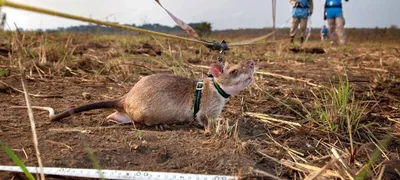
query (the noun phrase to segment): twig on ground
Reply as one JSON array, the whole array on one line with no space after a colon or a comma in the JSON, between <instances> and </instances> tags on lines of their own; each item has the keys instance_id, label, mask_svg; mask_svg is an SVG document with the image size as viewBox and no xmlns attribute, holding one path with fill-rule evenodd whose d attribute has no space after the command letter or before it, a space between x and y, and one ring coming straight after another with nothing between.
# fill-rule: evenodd
<instances>
[{"instance_id":1,"label":"twig on ground","mask_svg":"<svg viewBox=\"0 0 400 180\"><path fill-rule=\"evenodd\" d=\"M33 139L34 146L36 153L38 163L39 167L40 176L42 180L45 180L44 172L43 170L43 166L39 149L39 145L37 135L36 129L35 122L32 109L31 106L30 99L27 87L26 88L25 78L25 74L23 66L21 60L21 58L18 58L19 68L20 66L21 81L24 92L26 102L28 110L28 114L30 122Z\"/></svg>"},{"instance_id":2,"label":"twig on ground","mask_svg":"<svg viewBox=\"0 0 400 180\"><path fill-rule=\"evenodd\" d=\"M73 71L70 67L66 66L65 67L68 71L70 73L76 76L79 75L77 73L73 72Z\"/></svg>"},{"instance_id":3,"label":"twig on ground","mask_svg":"<svg viewBox=\"0 0 400 180\"><path fill-rule=\"evenodd\" d=\"M49 112L49 117L51 117L55 115L55 112L53 108L49 107L35 106L31 106L32 110L33 109L45 110ZM29 108L26 106L12 106L8 108L16 109L23 108Z\"/></svg>"},{"instance_id":4,"label":"twig on ground","mask_svg":"<svg viewBox=\"0 0 400 180\"><path fill-rule=\"evenodd\" d=\"M24 148L20 149L11 149L12 151L17 152L21 152L21 150L24 154L26 159L30 159L29 158Z\"/></svg>"},{"instance_id":5,"label":"twig on ground","mask_svg":"<svg viewBox=\"0 0 400 180\"><path fill-rule=\"evenodd\" d=\"M44 140L49 143L54 144L60 145L66 147L71 150L73 150L71 146L70 146L65 143L58 142L50 140Z\"/></svg>"},{"instance_id":6,"label":"twig on ground","mask_svg":"<svg viewBox=\"0 0 400 180\"><path fill-rule=\"evenodd\" d=\"M294 170L296 170L302 172L310 173L311 172L320 170L322 168L306 165L306 164L291 162L293 161L283 160L280 161L262 152L258 151L259 154L277 163L285 166ZM330 170L326 170L326 172L324 172L323 171L322 176L332 177L336 177L344 179L341 175L336 172Z\"/></svg>"},{"instance_id":7,"label":"twig on ground","mask_svg":"<svg viewBox=\"0 0 400 180\"><path fill-rule=\"evenodd\" d=\"M378 142L380 144L378 144L370 138L370 142L372 142L376 147L380 152L381 150L382 156L386 158L386 160L390 160L387 154L385 153L386 149L381 149L385 147L382 147L380 143Z\"/></svg>"},{"instance_id":8,"label":"twig on ground","mask_svg":"<svg viewBox=\"0 0 400 180\"><path fill-rule=\"evenodd\" d=\"M320 157L309 162L313 163L326 159L330 158L332 156L330 155L327 155ZM316 151L319 155L323 155L317 151Z\"/></svg>"},{"instance_id":9,"label":"twig on ground","mask_svg":"<svg viewBox=\"0 0 400 180\"><path fill-rule=\"evenodd\" d=\"M332 158L331 161L330 161L324 166L319 170L317 171L315 171L308 176L304 178L306 179L303 180L312 180L318 177L333 164L337 162L335 161L339 160L336 158ZM331 155L330 157L332 157Z\"/></svg>"},{"instance_id":10,"label":"twig on ground","mask_svg":"<svg viewBox=\"0 0 400 180\"><path fill-rule=\"evenodd\" d=\"M260 113L249 112L245 112L245 115L251 116L262 120L263 121L271 121L285 124L301 127L302 125L298 123L282 120L270 117L269 115Z\"/></svg>"},{"instance_id":11,"label":"twig on ground","mask_svg":"<svg viewBox=\"0 0 400 180\"><path fill-rule=\"evenodd\" d=\"M22 148L22 150L27 160L28 159L29 159L27 154L24 148Z\"/></svg>"},{"instance_id":12,"label":"twig on ground","mask_svg":"<svg viewBox=\"0 0 400 180\"><path fill-rule=\"evenodd\" d=\"M96 130L113 129L129 129L136 130L135 127L136 126L129 126L125 125L121 126L117 124L117 125L110 126L104 127L94 127L76 128L53 128L48 130L48 131L61 132L76 132L87 133ZM140 130L141 132L145 132L145 130Z\"/></svg>"},{"instance_id":13,"label":"twig on ground","mask_svg":"<svg viewBox=\"0 0 400 180\"><path fill-rule=\"evenodd\" d=\"M266 134L267 136L268 137L276 144L280 147L297 155L304 156L304 154L295 150L292 149L288 147L286 147L277 142L270 134Z\"/></svg>"},{"instance_id":14,"label":"twig on ground","mask_svg":"<svg viewBox=\"0 0 400 180\"><path fill-rule=\"evenodd\" d=\"M394 107L394 106L389 105L387 106L395 110L399 110L399 108L398 107Z\"/></svg>"},{"instance_id":15,"label":"twig on ground","mask_svg":"<svg viewBox=\"0 0 400 180\"><path fill-rule=\"evenodd\" d=\"M390 116L385 116L388 120L393 122L397 124L400 124L400 119L396 118L395 119L388 117Z\"/></svg>"},{"instance_id":16,"label":"twig on ground","mask_svg":"<svg viewBox=\"0 0 400 180\"><path fill-rule=\"evenodd\" d=\"M29 92L29 96L40 98L62 98L62 96L60 95L47 95L31 94ZM24 93L24 91L18 89L0 80L0 84L1 83L15 91L19 92L20 93Z\"/></svg>"},{"instance_id":17,"label":"twig on ground","mask_svg":"<svg viewBox=\"0 0 400 180\"><path fill-rule=\"evenodd\" d=\"M357 69L363 69L373 71L382 72L387 73L388 71L389 70L378 68L372 68L357 66L349 66L346 68Z\"/></svg>"},{"instance_id":18,"label":"twig on ground","mask_svg":"<svg viewBox=\"0 0 400 180\"><path fill-rule=\"evenodd\" d=\"M261 174L270 178L278 180L283 180L283 179L273 175L264 171L258 169L252 168L252 171L256 173Z\"/></svg>"},{"instance_id":19,"label":"twig on ground","mask_svg":"<svg viewBox=\"0 0 400 180\"><path fill-rule=\"evenodd\" d=\"M400 102L400 99L398 99L394 96L387 93L375 93L380 97L384 97L397 102Z\"/></svg>"},{"instance_id":20,"label":"twig on ground","mask_svg":"<svg viewBox=\"0 0 400 180\"><path fill-rule=\"evenodd\" d=\"M338 160L341 164L343 168L342 168L345 172L345 173L349 178L350 180L354 180L354 176L350 171L350 169L343 160L343 158L342 158L334 147L333 148L332 146L331 151L336 159L338 159Z\"/></svg>"},{"instance_id":21,"label":"twig on ground","mask_svg":"<svg viewBox=\"0 0 400 180\"><path fill-rule=\"evenodd\" d=\"M268 155L260 151L257 151L259 154L265 157L266 157L271 160L275 162L276 163L280 164L280 161L279 160Z\"/></svg>"},{"instance_id":22,"label":"twig on ground","mask_svg":"<svg viewBox=\"0 0 400 180\"><path fill-rule=\"evenodd\" d=\"M383 165L378 176L377 180L381 180L385 171L385 169L386 165Z\"/></svg>"},{"instance_id":23,"label":"twig on ground","mask_svg":"<svg viewBox=\"0 0 400 180\"><path fill-rule=\"evenodd\" d=\"M296 117L292 116L285 115L273 114L269 114L268 116L278 117L283 118L289 119L296 120Z\"/></svg>"},{"instance_id":24,"label":"twig on ground","mask_svg":"<svg viewBox=\"0 0 400 180\"><path fill-rule=\"evenodd\" d=\"M304 164L302 163L294 162L286 160L282 160L280 161L282 165L296 167L294 168L300 169L300 171L308 173L315 171L319 171L321 168ZM327 171L322 174L325 176L334 177L338 177L344 179L340 174L334 171L329 170L325 170Z\"/></svg>"}]
</instances>

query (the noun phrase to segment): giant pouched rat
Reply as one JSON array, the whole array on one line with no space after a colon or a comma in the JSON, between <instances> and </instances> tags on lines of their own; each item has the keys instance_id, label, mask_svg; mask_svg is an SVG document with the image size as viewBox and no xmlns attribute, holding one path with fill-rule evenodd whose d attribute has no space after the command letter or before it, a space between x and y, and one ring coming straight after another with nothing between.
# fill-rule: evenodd
<instances>
[{"instance_id":1,"label":"giant pouched rat","mask_svg":"<svg viewBox=\"0 0 400 180\"><path fill-rule=\"evenodd\" d=\"M77 107L71 109L58 114L54 115L54 111L50 108L50 116L51 120L56 121L74 114L95 109L112 108L117 111L106 117L106 120L116 121L123 124L128 123L142 123L149 126L154 125L166 125L186 121L196 120L201 125L206 127L209 118L217 118L228 100L229 96L237 94L248 86L252 82L255 71L255 62L251 60L244 63L234 65L230 65L226 62L224 66L214 63L210 65L210 72L212 76L201 81L170 74L155 74L143 77L136 83L128 93L119 98L114 100L98 102ZM39 109L43 109L43 107L33 107Z\"/></svg>"}]
</instances>

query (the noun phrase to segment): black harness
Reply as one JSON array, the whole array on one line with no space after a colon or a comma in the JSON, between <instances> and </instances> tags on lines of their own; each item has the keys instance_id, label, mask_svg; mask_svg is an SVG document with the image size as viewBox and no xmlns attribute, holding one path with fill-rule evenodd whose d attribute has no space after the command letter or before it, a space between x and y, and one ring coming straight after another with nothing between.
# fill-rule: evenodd
<instances>
[{"instance_id":1,"label":"black harness","mask_svg":"<svg viewBox=\"0 0 400 180\"><path fill-rule=\"evenodd\" d=\"M200 108L201 93L203 88L204 83L202 82L204 81L199 81L198 83L197 81L196 88L195 98L194 107L194 117L195 119L196 115L198 112Z\"/></svg>"},{"instance_id":2,"label":"black harness","mask_svg":"<svg viewBox=\"0 0 400 180\"><path fill-rule=\"evenodd\" d=\"M195 119L200 108L201 97L202 89L203 91L204 82L202 81L198 81L196 85L195 99L194 106L194 113L193 115ZM214 87L215 87L218 92L221 96L225 98L229 98L231 96L223 90L215 80L216 79L212 78Z\"/></svg>"}]
</instances>

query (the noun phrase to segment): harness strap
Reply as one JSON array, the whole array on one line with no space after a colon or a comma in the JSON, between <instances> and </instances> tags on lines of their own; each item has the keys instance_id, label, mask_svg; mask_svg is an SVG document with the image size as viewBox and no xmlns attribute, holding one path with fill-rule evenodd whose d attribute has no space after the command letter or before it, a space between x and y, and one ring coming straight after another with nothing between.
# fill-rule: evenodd
<instances>
[{"instance_id":1,"label":"harness strap","mask_svg":"<svg viewBox=\"0 0 400 180\"><path fill-rule=\"evenodd\" d=\"M215 80L213 77L213 82L214 86L217 90L220 95L225 98L229 98L231 96L225 92L219 85Z\"/></svg>"},{"instance_id":2,"label":"harness strap","mask_svg":"<svg viewBox=\"0 0 400 180\"><path fill-rule=\"evenodd\" d=\"M201 94L203 89L204 83L202 80L200 81L198 81L196 85L196 89L194 105L194 112L193 117L196 118L198 111L199 113L201 98ZM215 80L213 77L213 82L214 86L220 95L225 98L229 98L231 96L223 90Z\"/></svg>"},{"instance_id":3,"label":"harness strap","mask_svg":"<svg viewBox=\"0 0 400 180\"><path fill-rule=\"evenodd\" d=\"M195 96L194 109L194 118L195 118L200 108L201 93L203 88L203 83L204 85L203 81L198 81L196 85L196 92Z\"/></svg>"}]
</instances>

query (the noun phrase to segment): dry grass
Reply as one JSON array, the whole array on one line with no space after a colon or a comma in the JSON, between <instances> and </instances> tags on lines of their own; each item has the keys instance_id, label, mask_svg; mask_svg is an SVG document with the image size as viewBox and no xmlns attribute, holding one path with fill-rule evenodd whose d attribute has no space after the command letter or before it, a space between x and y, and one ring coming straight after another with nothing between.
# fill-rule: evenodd
<instances>
[{"instance_id":1,"label":"dry grass","mask_svg":"<svg viewBox=\"0 0 400 180\"><path fill-rule=\"evenodd\" d=\"M256 59L259 67L254 84L232 100L232 104L228 104L223 118L210 120L210 131L215 139L235 138L249 154L255 157L259 156L266 161L275 165L276 172L253 171L257 174L264 174L276 179L283 178L317 179L319 177L346 179L358 179L363 176L378 180L384 172L384 162L398 159L399 154L390 145L390 138L386 138L381 132L397 133L390 122L399 123L390 114L376 109L384 109L378 98L380 86L391 86L382 82L398 82L399 74L392 71L398 66L399 44L389 44L379 49L372 44L368 44L361 47L357 44L350 44L344 47L332 47L312 40L308 46L322 46L329 50L327 55L314 55L303 53L295 54L288 51L288 45L281 43L256 47L233 48L227 58L231 62L237 62L243 59ZM161 72L167 72L186 77L201 78L205 77L208 64L216 60L216 52L210 52L193 44L144 36L107 35L102 36L67 34L40 34L24 32L18 49L14 49L10 56L1 58L0 68L12 70L16 68L19 58L28 72L25 78L49 81L54 78L76 77L90 81L133 82L140 76ZM379 80L372 82L368 81L368 90L353 89L354 79L344 76L343 61L349 67L346 71L355 74L360 73L360 69L371 72L368 76ZM256 125L259 133L248 138L240 132L242 126ZM3 32L0 37L4 37L4 47L13 47L17 45L15 39L7 32ZM387 103L398 109L398 99L386 92ZM238 41L247 37L245 36L235 39L233 34L215 34L209 39L218 39L222 36ZM321 76L324 72L333 70L337 72L328 74L329 78L335 77L337 81L331 82ZM371 120L374 116L389 117L381 123ZM85 129L76 128L70 131L81 131ZM158 50L163 52L159 55L153 52ZM347 79L339 82L338 77ZM379 103L367 103L374 100ZM277 39L283 35L276 34ZM319 62L320 67L314 67ZM393 46L394 50L389 49Z\"/></svg>"}]
</instances>

